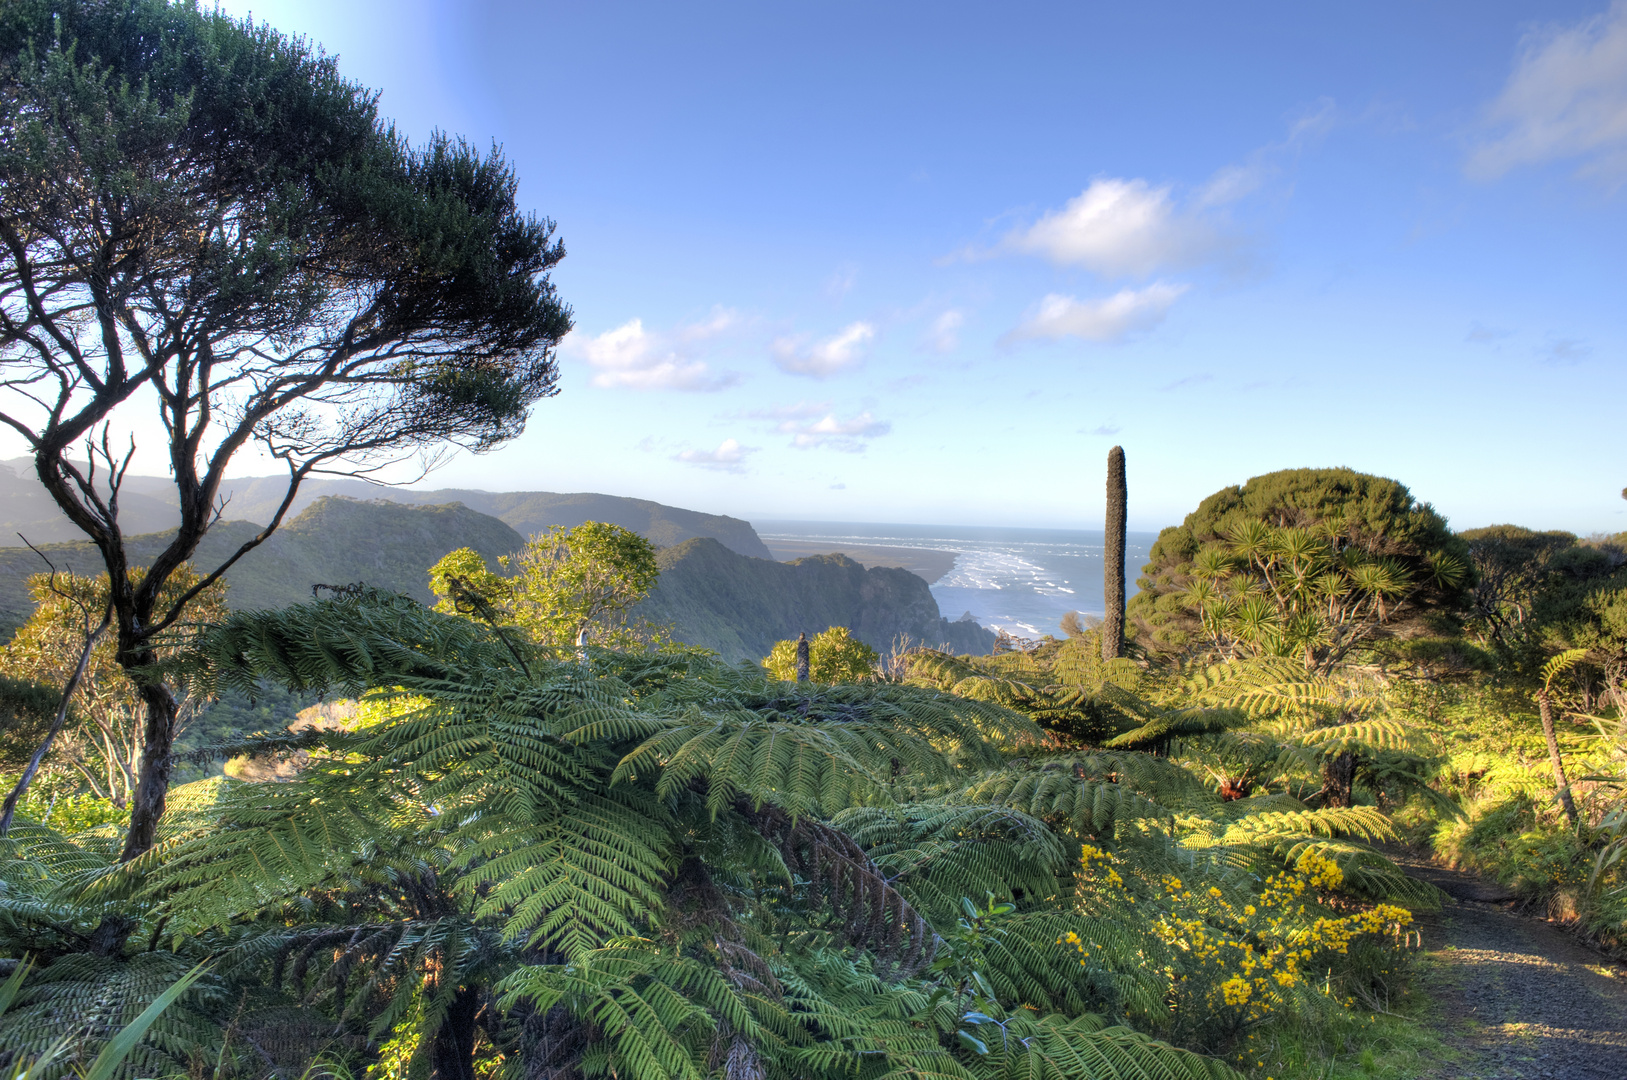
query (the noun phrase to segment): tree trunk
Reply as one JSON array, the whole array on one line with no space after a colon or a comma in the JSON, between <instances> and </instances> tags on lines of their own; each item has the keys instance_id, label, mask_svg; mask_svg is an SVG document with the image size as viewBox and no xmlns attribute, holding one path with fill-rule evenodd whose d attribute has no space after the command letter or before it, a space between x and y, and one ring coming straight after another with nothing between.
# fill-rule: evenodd
<instances>
[{"instance_id":1,"label":"tree trunk","mask_svg":"<svg viewBox=\"0 0 1627 1080\"><path fill-rule=\"evenodd\" d=\"M478 991L471 987L462 987L457 990L435 1035L432 1050L432 1080L475 1080L473 1054L480 1001Z\"/></svg>"},{"instance_id":2,"label":"tree trunk","mask_svg":"<svg viewBox=\"0 0 1627 1080\"><path fill-rule=\"evenodd\" d=\"M1572 828L1576 828L1578 824L1578 815L1565 772L1557 741L1550 698L1545 687L1537 693L1536 697L1557 791L1557 795Z\"/></svg>"},{"instance_id":3,"label":"tree trunk","mask_svg":"<svg viewBox=\"0 0 1627 1080\"><path fill-rule=\"evenodd\" d=\"M805 632L801 632L796 644L796 678L799 683L808 681L810 677L810 645Z\"/></svg>"},{"instance_id":4,"label":"tree trunk","mask_svg":"<svg viewBox=\"0 0 1627 1080\"><path fill-rule=\"evenodd\" d=\"M172 755L179 705L169 688L161 682L141 680L137 673L138 683L146 711L144 746L135 791L131 800L131 821L121 858L121 862L128 862L140 856L153 846L159 821L164 813L173 764Z\"/></svg>"},{"instance_id":5,"label":"tree trunk","mask_svg":"<svg viewBox=\"0 0 1627 1080\"><path fill-rule=\"evenodd\" d=\"M1116 445L1109 453L1106 492L1106 512L1104 574L1104 592L1105 614L1102 626L1102 654L1104 661L1119 658L1123 654L1125 603L1125 556L1127 508L1127 488L1124 450Z\"/></svg>"},{"instance_id":6,"label":"tree trunk","mask_svg":"<svg viewBox=\"0 0 1627 1080\"><path fill-rule=\"evenodd\" d=\"M1347 808L1354 805L1353 787L1357 761L1354 753L1346 750L1325 759L1323 765L1323 786L1322 791L1324 806Z\"/></svg>"}]
</instances>

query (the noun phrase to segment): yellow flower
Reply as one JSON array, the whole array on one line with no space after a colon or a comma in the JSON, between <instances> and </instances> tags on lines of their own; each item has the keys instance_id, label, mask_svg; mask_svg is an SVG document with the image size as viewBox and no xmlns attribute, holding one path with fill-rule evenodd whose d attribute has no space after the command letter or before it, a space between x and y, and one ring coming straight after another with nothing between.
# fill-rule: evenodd
<instances>
[{"instance_id":1,"label":"yellow flower","mask_svg":"<svg viewBox=\"0 0 1627 1080\"><path fill-rule=\"evenodd\" d=\"M1252 993L1252 988L1249 983L1239 977L1234 977L1221 983L1221 989L1226 1005L1239 1006L1247 1003Z\"/></svg>"}]
</instances>

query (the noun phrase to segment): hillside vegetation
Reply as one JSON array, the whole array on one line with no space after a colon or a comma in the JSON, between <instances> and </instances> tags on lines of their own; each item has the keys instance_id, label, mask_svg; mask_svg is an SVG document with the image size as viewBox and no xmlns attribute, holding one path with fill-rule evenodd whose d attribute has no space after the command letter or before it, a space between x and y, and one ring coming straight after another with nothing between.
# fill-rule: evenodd
<instances>
[{"instance_id":1,"label":"hillside vegetation","mask_svg":"<svg viewBox=\"0 0 1627 1080\"><path fill-rule=\"evenodd\" d=\"M493 558L521 548L524 538L500 521L457 504L417 507L388 502L329 497L317 500L226 573L229 606L238 610L282 607L310 598L312 586L319 583L340 585L358 581L432 603L425 573L435 561L458 547L469 546ZM29 610L26 576L47 569L38 555L26 548L0 548L0 616L19 626ZM261 527L247 521L226 521L211 529L200 546L197 563L214 566ZM41 545L41 550L58 568L86 572L99 567L100 558L88 541ZM172 532L132 536L128 542L131 562L139 566L168 543Z\"/></svg>"},{"instance_id":2,"label":"hillside vegetation","mask_svg":"<svg viewBox=\"0 0 1627 1080\"><path fill-rule=\"evenodd\" d=\"M594 1071L631 1080L934 1077L944 1080L1226 1078L1273 1053L1260 1038L1287 1023L1318 1028L1343 1051L1363 1027L1346 1003L1404 978L1409 913L1392 900L1421 894L1360 841L1389 831L1382 811L1303 805L1330 739L1316 734L1320 687L1288 681L1302 704L1251 710L1282 758L1279 788L1230 801L1193 765L1149 752L1157 734L1117 750L1050 736L1024 711L938 687L939 670L901 681L797 685L693 654L558 650L394 596L366 591L273 612L240 613L193 642L178 668L203 693L276 681L291 691L360 694L364 708L350 731L316 730L238 747L255 755L308 754L306 769L288 783L208 781L176 791L165 845L138 866L112 864L92 830L69 836L31 818L0 849L0 874L19 885L0 897L0 951L29 947L46 963L0 1020L0 1041L31 1055L52 1044L80 1003L99 1000L112 1026L127 1021L206 952L218 962L136 1047L139 1075L176 1074L197 1054L210 1078L299 1074L326 1058L355 1074L447 1080ZM1133 731L1201 720L1214 731L1245 726L1232 699L1262 685L1248 678L1172 708L1120 685L1114 700ZM85 954L72 930L111 916L133 920L129 958Z\"/></svg>"},{"instance_id":3,"label":"hillside vegetation","mask_svg":"<svg viewBox=\"0 0 1627 1080\"><path fill-rule=\"evenodd\" d=\"M365 587L274 611L241 611L175 642L170 668L195 692L245 702L275 686L285 702L358 697L344 726L288 730L195 752L238 755L232 775L177 788L165 844L139 863L115 863L121 814L58 777L22 803L14 836L0 845L0 957L32 950L45 966L23 983L0 1034L35 1053L59 1035L75 1001L107 1001L109 1026L127 1022L206 954L219 961L137 1047L143 1075L179 1074L193 1049L211 1054L207 1080L297 1075L317 1062L382 1080L485 1080L591 1072L634 1080L1195 1077L1291 1080L1417 1077L1435 1050L1417 988L1418 916L1442 897L1391 857L1403 845L1492 875L1523 902L1607 946L1627 941L1627 684L1627 546L1506 526L1457 535L1398 483L1341 470L1293 470L1219 492L1153 551L1123 656L1105 659L1099 632L1071 619L1065 639L994 644L976 624L946 623L919 577L830 554L774 564L699 537L660 551L612 525L554 532L505 565L464 544L435 566L436 607ZM326 500L300 520L358 538L384 513L422 548L473 511ZM93 957L79 942L109 918L129 933L117 957ZM37 730L39 708L16 683L15 730ZM794 682L797 630L809 633L810 680ZM271 1065L234 1040L279 1047ZM880 659L907 633L920 647Z\"/></svg>"},{"instance_id":4,"label":"hillside vegetation","mask_svg":"<svg viewBox=\"0 0 1627 1080\"><path fill-rule=\"evenodd\" d=\"M780 640L803 631L811 635L832 626L846 626L853 636L885 654L905 637L915 644L946 648L953 652L989 652L995 635L974 622L952 622L943 618L925 580L907 571L888 567L866 567L840 554L813 556L786 563L743 557L710 538L697 538L657 553L661 574L650 597L635 609L636 614L654 624L672 623L678 640L715 651L728 661L759 661Z\"/></svg>"}]
</instances>

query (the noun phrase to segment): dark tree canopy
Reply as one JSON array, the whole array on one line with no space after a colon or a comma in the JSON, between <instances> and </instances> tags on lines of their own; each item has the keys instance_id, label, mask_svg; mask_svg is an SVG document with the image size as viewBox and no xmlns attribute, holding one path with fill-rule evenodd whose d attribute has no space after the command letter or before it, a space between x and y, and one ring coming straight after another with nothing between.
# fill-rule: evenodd
<instances>
[{"instance_id":1,"label":"dark tree canopy","mask_svg":"<svg viewBox=\"0 0 1627 1080\"><path fill-rule=\"evenodd\" d=\"M1392 560L1416 586L1407 599L1412 612L1460 604L1467 581L1438 572L1446 564L1468 565L1467 549L1430 504L1417 502L1405 485L1396 481L1343 468L1283 470L1252 478L1247 483L1222 489L1208 497L1180 525L1164 529L1155 542L1128 611L1142 644L1151 649L1178 650L1194 642L1196 625L1185 596L1200 550L1229 539L1242 522L1261 522L1272 526L1337 532L1340 543L1371 557Z\"/></svg>"},{"instance_id":2,"label":"dark tree canopy","mask_svg":"<svg viewBox=\"0 0 1627 1080\"><path fill-rule=\"evenodd\" d=\"M254 444L288 468L288 495L266 530L217 567L202 567L205 585L278 526L303 478L318 472L365 472L406 456L434 454L450 445L485 450L519 433L534 402L555 392L555 346L572 324L547 275L565 254L552 225L517 208L515 176L497 151L486 156L443 134L412 148L378 117L373 94L341 77L332 61L303 42L184 3L144 0L13 0L0 8L0 420L29 442L39 478L66 514L98 545L111 578L121 661L131 668L151 662L153 636L177 619L184 604L159 605L160 591L217 517L220 484L233 455ZM118 521L118 480L130 460L124 434L155 406L179 499L180 529L144 575L132 575ZM137 807L130 852L146 844L167 783L168 737L149 730L151 820ZM157 728L174 706L160 686L149 704Z\"/></svg>"},{"instance_id":3,"label":"dark tree canopy","mask_svg":"<svg viewBox=\"0 0 1627 1080\"><path fill-rule=\"evenodd\" d=\"M1470 631L1498 654L1511 672L1533 680L1540 678L1544 663L1565 649L1587 649L1586 661L1571 672L1590 699L1595 689L1617 695L1622 677L1627 674L1627 534L1583 539L1564 531L1537 531L1513 525L1499 525L1463 532L1476 570Z\"/></svg>"}]
</instances>

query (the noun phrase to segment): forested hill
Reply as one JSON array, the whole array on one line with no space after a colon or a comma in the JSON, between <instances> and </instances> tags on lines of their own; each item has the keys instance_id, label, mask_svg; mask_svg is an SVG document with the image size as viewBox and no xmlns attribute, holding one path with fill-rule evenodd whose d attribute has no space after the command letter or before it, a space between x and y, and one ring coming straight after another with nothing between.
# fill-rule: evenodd
<instances>
[{"instance_id":1,"label":"forested hill","mask_svg":"<svg viewBox=\"0 0 1627 1080\"><path fill-rule=\"evenodd\" d=\"M671 547L697 537L711 537L732 551L755 558L772 559L771 553L747 520L664 505L653 501L591 493L506 492L446 489L430 492L400 492L390 496L404 502L426 503L455 501L504 521L527 538L554 525L576 526L590 520L614 524L641 534L657 547Z\"/></svg>"},{"instance_id":2,"label":"forested hill","mask_svg":"<svg viewBox=\"0 0 1627 1080\"><path fill-rule=\"evenodd\" d=\"M672 546L697 536L710 536L740 554L769 560L772 556L749 522L728 516L704 513L645 500L593 493L495 492L467 489L412 490L382 487L357 480L317 480L304 483L293 509L296 514L328 495L422 506L456 503L503 521L525 538L555 525L573 527L587 520L605 521L639 533L658 546ZM35 544L78 540L82 534L63 516L33 476L31 458L0 462L0 546L21 545L19 533ZM121 493L121 517L127 534L157 532L175 526L174 487L169 478L129 476ZM286 481L281 476L228 480L226 518L242 521L269 521L284 493Z\"/></svg>"},{"instance_id":3,"label":"forested hill","mask_svg":"<svg viewBox=\"0 0 1627 1080\"><path fill-rule=\"evenodd\" d=\"M427 587L427 569L449 551L470 546L492 561L523 546L524 538L502 521L458 504L423 506L330 497L317 500L229 571L228 605L236 609L276 608L310 599L312 584L343 584L359 580L430 603L433 599ZM28 576L46 569L38 555L24 547L0 547L0 632L22 622L32 607L25 584ZM261 527L245 520L218 523L203 539L194 562L199 567L214 567ZM103 570L100 557L88 541L40 545L57 569L92 575ZM171 539L171 532L133 536L128 542L132 565L145 565Z\"/></svg>"},{"instance_id":4,"label":"forested hill","mask_svg":"<svg viewBox=\"0 0 1627 1080\"><path fill-rule=\"evenodd\" d=\"M768 654L775 642L805 631L810 637L831 626L847 626L854 636L887 654L899 636L954 652L986 654L992 650L995 635L974 622L951 622L943 618L925 580L905 569L863 566L844 555L817 555L786 563L741 556L711 538L697 538L658 552L661 575L651 596L635 609L635 614L656 623L673 623L679 640L717 650L725 660L756 660Z\"/></svg>"},{"instance_id":5,"label":"forested hill","mask_svg":"<svg viewBox=\"0 0 1627 1080\"><path fill-rule=\"evenodd\" d=\"M777 640L842 624L863 640L885 652L902 633L918 643L949 646L954 652L989 652L994 635L971 622L951 623L942 618L925 580L905 570L882 567L867 569L842 555L822 555L785 563L739 554L712 537L695 537L658 552L661 575L654 593L637 611L652 622L673 624L678 640L714 649L730 660L762 658ZM237 610L276 608L310 599L314 583L337 585L358 581L432 602L427 586L427 569L453 549L470 546L495 566L497 557L521 549L525 537L502 520L460 504L419 506L389 501L326 497L313 502L228 572L228 605ZM38 555L24 547L0 547L0 638L33 610L25 579L46 568ZM202 567L215 566L261 527L248 521L226 521L206 534L194 563ZM58 569L100 573L102 560L87 541L39 545ZM128 540L132 564L145 565L173 534L159 531Z\"/></svg>"}]
</instances>

